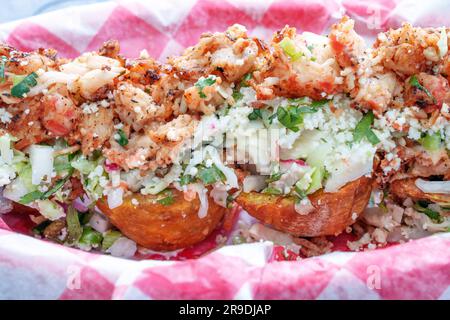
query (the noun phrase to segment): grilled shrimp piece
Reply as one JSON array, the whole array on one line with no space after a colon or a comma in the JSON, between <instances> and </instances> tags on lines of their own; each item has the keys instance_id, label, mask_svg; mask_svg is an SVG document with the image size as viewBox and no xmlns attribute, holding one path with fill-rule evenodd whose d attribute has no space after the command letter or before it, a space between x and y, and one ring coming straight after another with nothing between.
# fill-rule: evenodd
<instances>
[{"instance_id":1,"label":"grilled shrimp piece","mask_svg":"<svg viewBox=\"0 0 450 320\"><path fill-rule=\"evenodd\" d=\"M377 115L381 115L387 108L397 94L397 91L400 85L395 74L391 72L385 73L377 73L365 78L360 77L356 88L350 95L364 108L371 110Z\"/></svg>"},{"instance_id":2,"label":"grilled shrimp piece","mask_svg":"<svg viewBox=\"0 0 450 320\"><path fill-rule=\"evenodd\" d=\"M15 149L22 150L30 145L44 141L49 138L47 131L42 125L40 121L43 115L44 111L41 107L41 100L37 97L32 98L27 98L17 104L9 105L6 111L12 116L9 122L5 124L0 124L0 126L5 128L9 133L19 140L15 143Z\"/></svg>"},{"instance_id":3,"label":"grilled shrimp piece","mask_svg":"<svg viewBox=\"0 0 450 320\"><path fill-rule=\"evenodd\" d=\"M336 93L341 91L342 78L340 76L340 67L335 58L328 38L310 33L306 32L297 36L295 28L291 28L287 27L276 33L272 41L273 50L273 55L265 69L254 73L258 85L256 86L257 96L260 99L271 99L278 95L293 97L309 96L314 99L322 99L330 94Z\"/></svg>"},{"instance_id":4,"label":"grilled shrimp piece","mask_svg":"<svg viewBox=\"0 0 450 320\"><path fill-rule=\"evenodd\" d=\"M114 118L114 114L111 108L99 108L97 112L88 114L83 113L79 121L79 124L76 132L71 135L71 141L81 141L81 149L83 154L87 155L100 148L108 141L113 134L114 126L113 120Z\"/></svg>"},{"instance_id":5,"label":"grilled shrimp piece","mask_svg":"<svg viewBox=\"0 0 450 320\"><path fill-rule=\"evenodd\" d=\"M227 29L225 33L207 33L202 35L198 44L185 50L183 55L169 60L169 64L173 67L176 72L187 75L195 81L202 76L211 74L218 71L223 74L223 78L229 82L233 82L240 79L244 75L253 70L255 61L259 51L257 43L253 40L248 38L245 27L235 24Z\"/></svg>"},{"instance_id":6,"label":"grilled shrimp piece","mask_svg":"<svg viewBox=\"0 0 450 320\"><path fill-rule=\"evenodd\" d=\"M375 56L379 58L380 62L386 69L394 71L401 76L406 77L423 72L431 71L434 65L441 62L448 52L448 48L447 33L445 29L420 28L412 27L409 23L404 23L401 28L393 30L392 29L385 33L380 33L377 38L374 44L375 52Z\"/></svg>"},{"instance_id":7,"label":"grilled shrimp piece","mask_svg":"<svg viewBox=\"0 0 450 320\"><path fill-rule=\"evenodd\" d=\"M15 50L14 48L5 44L0 44L0 56L4 56L8 58L8 62L6 64L5 71L13 74L20 75L27 75L40 69L46 70L53 69L57 67L56 56L57 52L53 49L41 49L28 53Z\"/></svg>"},{"instance_id":8,"label":"grilled shrimp piece","mask_svg":"<svg viewBox=\"0 0 450 320\"><path fill-rule=\"evenodd\" d=\"M51 93L42 97L40 106L43 110L42 125L50 132L49 134L56 137L60 137L68 135L75 127L74 123L76 122L80 114L79 108L75 104L68 94L67 90L61 90L61 93L57 92Z\"/></svg>"},{"instance_id":9,"label":"grilled shrimp piece","mask_svg":"<svg viewBox=\"0 0 450 320\"><path fill-rule=\"evenodd\" d=\"M139 131L145 125L152 121L159 120L163 120L170 115L170 110L168 114L164 108L155 104L151 96L139 88L128 82L120 82L114 92L115 104L115 110L123 122L133 127L134 130Z\"/></svg>"},{"instance_id":10,"label":"grilled shrimp piece","mask_svg":"<svg viewBox=\"0 0 450 320\"><path fill-rule=\"evenodd\" d=\"M106 94L114 85L114 79L126 71L121 65L121 61L98 55L95 53L86 53L70 62L60 66L60 70L64 73L78 76L79 77L68 86L69 91L74 95L78 95L87 100L97 100L103 98Z\"/></svg>"},{"instance_id":11,"label":"grilled shrimp piece","mask_svg":"<svg viewBox=\"0 0 450 320\"><path fill-rule=\"evenodd\" d=\"M107 57L113 59L117 59L119 58L120 46L119 41L111 39L103 43L102 47L98 50L98 54L101 56Z\"/></svg>"},{"instance_id":12,"label":"grilled shrimp piece","mask_svg":"<svg viewBox=\"0 0 450 320\"><path fill-rule=\"evenodd\" d=\"M172 163L177 156L185 141L192 136L198 122L197 120L188 115L180 115L180 116L166 123L153 123L143 132L135 133L131 135L128 142L125 146L121 146L112 138L110 142L112 147L104 151L105 156L112 162L117 164L126 170L136 168L143 170L154 169L161 167L165 167Z\"/></svg>"},{"instance_id":13,"label":"grilled shrimp piece","mask_svg":"<svg viewBox=\"0 0 450 320\"><path fill-rule=\"evenodd\" d=\"M132 60L128 59L126 62L126 67L129 72L126 76L129 79L134 83L142 85L152 85L161 78L161 67L158 62L148 56L144 52L139 59Z\"/></svg>"},{"instance_id":14,"label":"grilled shrimp piece","mask_svg":"<svg viewBox=\"0 0 450 320\"><path fill-rule=\"evenodd\" d=\"M113 139L110 140L111 148L104 150L104 155L112 162L127 170L137 168L142 170L146 170L149 161L154 158L158 149L158 145L151 139L147 132L142 133L133 133L128 140L128 144L125 146L121 146Z\"/></svg>"},{"instance_id":15,"label":"grilled shrimp piece","mask_svg":"<svg viewBox=\"0 0 450 320\"><path fill-rule=\"evenodd\" d=\"M231 83L238 81L246 74L255 70L262 52L259 45L259 41L248 38L244 27L239 25L233 25L223 33L203 34L198 44L185 50L182 56L169 59L168 64L159 75L159 79L152 87L152 94L155 102L163 106L167 109L171 109L176 116L188 111L209 113L224 101L220 94L216 93L214 97L208 96L206 103L195 93L199 90L193 86L202 77L215 76L222 81L222 92L227 96L232 94Z\"/></svg>"}]
</instances>

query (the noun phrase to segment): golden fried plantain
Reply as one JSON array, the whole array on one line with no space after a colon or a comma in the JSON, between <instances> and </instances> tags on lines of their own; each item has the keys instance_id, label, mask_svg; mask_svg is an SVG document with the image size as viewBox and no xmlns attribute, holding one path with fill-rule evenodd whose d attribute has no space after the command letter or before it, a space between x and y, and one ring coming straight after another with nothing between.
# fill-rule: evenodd
<instances>
[{"instance_id":1,"label":"golden fried plantain","mask_svg":"<svg viewBox=\"0 0 450 320\"><path fill-rule=\"evenodd\" d=\"M336 193L326 193L320 190L308 196L315 210L305 215L300 214L295 211L295 198L264 194L255 192L247 193L242 193L236 200L249 214L267 224L271 225L276 229L297 236L312 237L330 235L336 235L344 231L346 227L354 223L355 218L354 214L359 215L365 209L370 197L372 186L372 178L362 177L354 181L350 182L343 187Z\"/></svg>"},{"instance_id":2,"label":"golden fried plantain","mask_svg":"<svg viewBox=\"0 0 450 320\"><path fill-rule=\"evenodd\" d=\"M416 178L407 178L405 179L401 179L393 181L390 185L390 192L398 198L402 200L407 199L405 198L410 198L414 200L426 200L438 203L450 203L450 195L446 194L439 194L425 193L418 188L415 183Z\"/></svg>"},{"instance_id":3,"label":"golden fried plantain","mask_svg":"<svg viewBox=\"0 0 450 320\"><path fill-rule=\"evenodd\" d=\"M122 233L140 245L153 250L162 251L170 251L191 246L203 240L218 226L228 209L222 207L217 204L210 198L209 203L208 214L203 218L199 218L198 213L200 206L200 202L198 197L191 201L185 200L182 192L172 188L173 200L173 204L165 205L158 202L158 196L150 195L135 194L125 197L124 202L120 207L110 209L105 199L98 201L97 206L111 221ZM132 205L132 199L136 199L138 202L133 201L136 205Z\"/></svg>"}]
</instances>

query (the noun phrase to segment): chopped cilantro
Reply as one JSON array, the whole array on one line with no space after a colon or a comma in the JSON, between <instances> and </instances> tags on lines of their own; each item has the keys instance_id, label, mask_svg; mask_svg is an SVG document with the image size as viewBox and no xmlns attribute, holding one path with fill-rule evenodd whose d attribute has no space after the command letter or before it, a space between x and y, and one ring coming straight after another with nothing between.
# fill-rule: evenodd
<instances>
[{"instance_id":1,"label":"chopped cilantro","mask_svg":"<svg viewBox=\"0 0 450 320\"><path fill-rule=\"evenodd\" d=\"M442 218L438 212L428 208L428 205L420 202L418 202L414 205L414 209L426 215L431 219L437 222L441 222L442 220Z\"/></svg>"},{"instance_id":2,"label":"chopped cilantro","mask_svg":"<svg viewBox=\"0 0 450 320\"><path fill-rule=\"evenodd\" d=\"M38 190L33 191L28 193L21 197L21 198L18 202L21 204L27 204L34 201L39 200L43 200L47 199L55 193L64 186L64 185L72 175L74 170L71 166L68 174L64 177L56 182L52 188L45 192L42 192Z\"/></svg>"},{"instance_id":3,"label":"chopped cilantro","mask_svg":"<svg viewBox=\"0 0 450 320\"><path fill-rule=\"evenodd\" d=\"M277 195L281 195L282 193L279 189L272 187L266 187L266 188L262 190L262 193L266 194Z\"/></svg>"},{"instance_id":4,"label":"chopped cilantro","mask_svg":"<svg viewBox=\"0 0 450 320\"><path fill-rule=\"evenodd\" d=\"M270 177L266 179L266 183L270 183L276 181L277 181L281 178L282 174L281 172L275 172L277 173L273 173L269 176Z\"/></svg>"},{"instance_id":5,"label":"chopped cilantro","mask_svg":"<svg viewBox=\"0 0 450 320\"><path fill-rule=\"evenodd\" d=\"M248 119L251 120L255 120L264 118L262 116L262 114L261 109L255 109L248 115Z\"/></svg>"},{"instance_id":6,"label":"chopped cilantro","mask_svg":"<svg viewBox=\"0 0 450 320\"><path fill-rule=\"evenodd\" d=\"M369 111L368 113L364 115L355 128L353 135L354 141L357 142L361 141L364 137L366 137L368 141L374 145L378 144L380 141L379 139L370 127L373 123L374 119L374 115L372 111Z\"/></svg>"},{"instance_id":7,"label":"chopped cilantro","mask_svg":"<svg viewBox=\"0 0 450 320\"><path fill-rule=\"evenodd\" d=\"M194 181L194 177L190 175L183 175L180 179L180 185L182 186L187 185L193 182Z\"/></svg>"},{"instance_id":8,"label":"chopped cilantro","mask_svg":"<svg viewBox=\"0 0 450 320\"><path fill-rule=\"evenodd\" d=\"M128 143L128 139L125 133L122 129L119 129L117 132L117 136L115 136L115 141L119 143L118 144L122 146L126 146Z\"/></svg>"},{"instance_id":9,"label":"chopped cilantro","mask_svg":"<svg viewBox=\"0 0 450 320\"><path fill-rule=\"evenodd\" d=\"M238 89L234 89L233 92L232 96L235 102L237 102L242 99L243 95Z\"/></svg>"},{"instance_id":10,"label":"chopped cilantro","mask_svg":"<svg viewBox=\"0 0 450 320\"><path fill-rule=\"evenodd\" d=\"M165 190L160 193L161 197L157 200L156 199L157 203L167 206L173 204L175 200L174 199L172 191L168 190Z\"/></svg>"},{"instance_id":11,"label":"chopped cilantro","mask_svg":"<svg viewBox=\"0 0 450 320\"><path fill-rule=\"evenodd\" d=\"M249 86L248 81L252 79L252 73L248 73L244 75L240 83L240 87L247 87Z\"/></svg>"},{"instance_id":12,"label":"chopped cilantro","mask_svg":"<svg viewBox=\"0 0 450 320\"><path fill-rule=\"evenodd\" d=\"M3 56L1 56L0 61L0 83L6 82L5 81L5 70L6 62L8 61L7 57Z\"/></svg>"},{"instance_id":13,"label":"chopped cilantro","mask_svg":"<svg viewBox=\"0 0 450 320\"><path fill-rule=\"evenodd\" d=\"M11 89L11 95L15 97L22 98L23 98L25 94L29 92L31 87L33 87L37 85L37 81L38 75L34 72L32 72L32 73L26 76L22 79L16 83L15 83Z\"/></svg>"},{"instance_id":14,"label":"chopped cilantro","mask_svg":"<svg viewBox=\"0 0 450 320\"><path fill-rule=\"evenodd\" d=\"M213 164L211 167L200 166L198 169L198 173L197 175L200 180L206 185L212 184L216 182L225 180L226 178L222 172L218 169L216 165Z\"/></svg>"},{"instance_id":15,"label":"chopped cilantro","mask_svg":"<svg viewBox=\"0 0 450 320\"><path fill-rule=\"evenodd\" d=\"M206 96L203 92L203 89L208 86L212 86L216 81L215 77L210 75L206 78L200 78L195 84L195 85L198 89L199 96L203 99L207 97Z\"/></svg>"},{"instance_id":16,"label":"chopped cilantro","mask_svg":"<svg viewBox=\"0 0 450 320\"><path fill-rule=\"evenodd\" d=\"M429 90L423 86L422 86L418 80L416 75L414 75L410 78L409 83L412 87L418 88L417 89L422 91L425 92L426 95L433 100L433 103L436 103L436 100Z\"/></svg>"}]
</instances>

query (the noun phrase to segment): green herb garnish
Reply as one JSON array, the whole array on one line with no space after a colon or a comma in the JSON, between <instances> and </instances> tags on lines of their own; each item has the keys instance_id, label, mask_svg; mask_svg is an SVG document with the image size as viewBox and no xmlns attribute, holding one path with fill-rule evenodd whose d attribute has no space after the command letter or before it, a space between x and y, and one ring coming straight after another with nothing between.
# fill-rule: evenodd
<instances>
[{"instance_id":1,"label":"green herb garnish","mask_svg":"<svg viewBox=\"0 0 450 320\"><path fill-rule=\"evenodd\" d=\"M101 243L103 239L103 237L101 233L95 230L91 227L87 226L83 228L83 231L81 236L78 241L78 243L85 245L94 247L98 247Z\"/></svg>"},{"instance_id":2,"label":"green herb garnish","mask_svg":"<svg viewBox=\"0 0 450 320\"><path fill-rule=\"evenodd\" d=\"M244 75L240 83L240 87L247 87L249 86L248 81L251 80L252 76L252 73L248 73Z\"/></svg>"},{"instance_id":3,"label":"green herb garnish","mask_svg":"<svg viewBox=\"0 0 450 320\"><path fill-rule=\"evenodd\" d=\"M73 244L77 242L79 242L78 241L82 235L83 231L83 229L80 224L78 213L72 206L70 206L67 211L66 217L67 231L68 232L67 241L69 244Z\"/></svg>"},{"instance_id":4,"label":"green herb garnish","mask_svg":"<svg viewBox=\"0 0 450 320\"><path fill-rule=\"evenodd\" d=\"M270 183L276 181L277 181L281 178L282 174L281 172L275 172L277 173L273 173L269 176L270 177L266 179L266 183Z\"/></svg>"},{"instance_id":5,"label":"green herb garnish","mask_svg":"<svg viewBox=\"0 0 450 320\"><path fill-rule=\"evenodd\" d=\"M161 196L156 202L165 206L167 206L173 204L175 200L174 199L172 191L168 190L165 190L160 193Z\"/></svg>"},{"instance_id":6,"label":"green herb garnish","mask_svg":"<svg viewBox=\"0 0 450 320\"><path fill-rule=\"evenodd\" d=\"M437 222L442 222L442 218L438 212L431 209L429 209L427 205L422 205L422 204L418 202L419 203L414 204L414 209L426 215L431 219Z\"/></svg>"},{"instance_id":7,"label":"green herb garnish","mask_svg":"<svg viewBox=\"0 0 450 320\"><path fill-rule=\"evenodd\" d=\"M180 179L180 185L182 186L187 185L193 182L194 181L194 177L190 175L183 175Z\"/></svg>"},{"instance_id":8,"label":"green herb garnish","mask_svg":"<svg viewBox=\"0 0 450 320\"><path fill-rule=\"evenodd\" d=\"M261 109L255 109L248 115L248 119L251 120L255 120L264 118L262 116L262 114Z\"/></svg>"},{"instance_id":9,"label":"green herb garnish","mask_svg":"<svg viewBox=\"0 0 450 320\"><path fill-rule=\"evenodd\" d=\"M38 75L34 72L33 72L22 79L11 88L11 95L15 97L22 98L29 92L31 87L33 87L37 85L37 81Z\"/></svg>"},{"instance_id":10,"label":"green herb garnish","mask_svg":"<svg viewBox=\"0 0 450 320\"><path fill-rule=\"evenodd\" d=\"M37 200L40 200L43 194L44 193L38 190L36 190L31 192L30 192L21 197L19 201L18 201L19 203L24 205Z\"/></svg>"},{"instance_id":11,"label":"green herb garnish","mask_svg":"<svg viewBox=\"0 0 450 320\"><path fill-rule=\"evenodd\" d=\"M216 81L215 77L210 75L206 78L200 78L195 84L195 85L198 89L199 96L203 99L207 97L206 96L203 92L203 89L208 86L212 86Z\"/></svg>"},{"instance_id":12,"label":"green herb garnish","mask_svg":"<svg viewBox=\"0 0 450 320\"><path fill-rule=\"evenodd\" d=\"M422 86L418 80L416 75L414 75L410 78L409 83L412 87L418 88L417 89L422 91L425 92L426 95L433 100L433 103L436 103L436 100L429 90L423 86Z\"/></svg>"},{"instance_id":13,"label":"green herb garnish","mask_svg":"<svg viewBox=\"0 0 450 320\"><path fill-rule=\"evenodd\" d=\"M54 184L52 188L45 192L42 192L38 190L33 191L28 193L21 197L21 198L18 202L21 204L27 204L34 201L39 200L43 200L47 199L55 193L64 186L64 185L72 175L75 169L71 168L70 167L69 172L66 176L59 180Z\"/></svg>"},{"instance_id":14,"label":"green herb garnish","mask_svg":"<svg viewBox=\"0 0 450 320\"><path fill-rule=\"evenodd\" d=\"M437 131L436 133L431 135L429 134L428 134L423 137L419 139L420 144L427 150L430 151L436 151L440 149L441 147L441 137L439 133Z\"/></svg>"},{"instance_id":15,"label":"green herb garnish","mask_svg":"<svg viewBox=\"0 0 450 320\"><path fill-rule=\"evenodd\" d=\"M233 92L232 96L235 102L237 102L243 98L243 94L238 89L234 89Z\"/></svg>"},{"instance_id":16,"label":"green herb garnish","mask_svg":"<svg viewBox=\"0 0 450 320\"><path fill-rule=\"evenodd\" d=\"M118 137L115 137L115 141L120 145L122 146L126 146L128 143L128 139L125 133L122 129L119 129L117 132Z\"/></svg>"},{"instance_id":17,"label":"green herb garnish","mask_svg":"<svg viewBox=\"0 0 450 320\"><path fill-rule=\"evenodd\" d=\"M365 137L366 137L368 141L374 145L378 144L380 141L376 134L372 131L371 126L373 123L374 119L374 115L372 111L370 111L364 115L355 128L354 132L353 133L353 138L355 142L359 142L360 141Z\"/></svg>"},{"instance_id":18,"label":"green herb garnish","mask_svg":"<svg viewBox=\"0 0 450 320\"><path fill-rule=\"evenodd\" d=\"M297 60L304 55L303 54L303 53L297 49L294 42L289 38L285 37L279 44L282 49L283 49L284 53L290 57L292 61L296 61Z\"/></svg>"},{"instance_id":19,"label":"green herb garnish","mask_svg":"<svg viewBox=\"0 0 450 320\"><path fill-rule=\"evenodd\" d=\"M112 230L108 230L104 235L102 243L102 250L105 251L111 247L116 240L122 236L122 234L118 231Z\"/></svg>"},{"instance_id":20,"label":"green herb garnish","mask_svg":"<svg viewBox=\"0 0 450 320\"><path fill-rule=\"evenodd\" d=\"M213 164L213 165L209 167L201 166L198 168L198 172L197 177L206 185L212 184L216 182L225 180L226 178L224 174L218 169L216 165Z\"/></svg>"},{"instance_id":21,"label":"green herb garnish","mask_svg":"<svg viewBox=\"0 0 450 320\"><path fill-rule=\"evenodd\" d=\"M281 195L282 193L278 188L270 187L266 187L266 188L262 190L262 193L266 194L277 195Z\"/></svg>"},{"instance_id":22,"label":"green herb garnish","mask_svg":"<svg viewBox=\"0 0 450 320\"><path fill-rule=\"evenodd\" d=\"M0 83L6 82L5 81L6 79L5 74L5 70L6 64L8 60L6 56L1 56L0 61Z\"/></svg>"}]
</instances>

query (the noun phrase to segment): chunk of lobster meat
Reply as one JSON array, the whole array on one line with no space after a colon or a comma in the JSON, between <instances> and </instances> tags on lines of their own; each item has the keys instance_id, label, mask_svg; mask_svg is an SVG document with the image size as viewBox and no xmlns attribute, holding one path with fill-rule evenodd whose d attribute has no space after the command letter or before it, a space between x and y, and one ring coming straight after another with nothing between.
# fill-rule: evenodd
<instances>
[{"instance_id":1,"label":"chunk of lobster meat","mask_svg":"<svg viewBox=\"0 0 450 320\"><path fill-rule=\"evenodd\" d=\"M347 16L344 16L339 23L332 25L329 36L331 47L335 55L337 61L341 67L355 67L365 55L365 43L362 37L357 34L354 29L354 21Z\"/></svg>"},{"instance_id":2,"label":"chunk of lobster meat","mask_svg":"<svg viewBox=\"0 0 450 320\"><path fill-rule=\"evenodd\" d=\"M389 72L382 74L377 74L364 78L362 77L358 79L356 89L351 94L358 103L363 107L369 110L373 110L374 114L380 115L387 109L399 87L399 83L395 74L391 72Z\"/></svg>"},{"instance_id":3,"label":"chunk of lobster meat","mask_svg":"<svg viewBox=\"0 0 450 320\"><path fill-rule=\"evenodd\" d=\"M141 89L128 82L120 82L114 92L115 104L115 110L123 122L133 127L134 130L138 131L151 121L158 120L164 120L168 115L164 108L154 103L152 97Z\"/></svg>"},{"instance_id":4,"label":"chunk of lobster meat","mask_svg":"<svg viewBox=\"0 0 450 320\"><path fill-rule=\"evenodd\" d=\"M279 95L291 97L295 97L308 96L314 99L321 99L330 94L340 92L343 80L340 76L340 67L335 58L329 39L325 37L306 32L300 35L296 34L295 28L286 27L276 34L272 40L273 52L272 59L268 61L266 68L254 73L255 80L258 83L255 88L259 99L271 99L275 96ZM287 42L290 48L284 47Z\"/></svg>"},{"instance_id":5,"label":"chunk of lobster meat","mask_svg":"<svg viewBox=\"0 0 450 320\"><path fill-rule=\"evenodd\" d=\"M169 63L177 73L188 76L191 80L195 81L202 76L211 74L215 72L220 72L227 81L232 82L239 80L244 75L254 69L254 65L259 53L259 49L255 40L248 38L245 27L235 24L227 29L224 33L207 33L202 35L198 44L185 50L182 56L170 59Z\"/></svg>"},{"instance_id":6,"label":"chunk of lobster meat","mask_svg":"<svg viewBox=\"0 0 450 320\"><path fill-rule=\"evenodd\" d=\"M160 123L154 122L142 132L131 134L128 142L125 146L121 146L115 141L111 140L111 147L104 152L105 156L112 162L117 164L126 170L137 168L141 170L155 169L159 167L166 167L174 161L187 140L193 136L198 121L189 115L181 115L166 123L162 122Z\"/></svg>"},{"instance_id":7,"label":"chunk of lobster meat","mask_svg":"<svg viewBox=\"0 0 450 320\"><path fill-rule=\"evenodd\" d=\"M448 80L440 75L431 75L423 72L413 76L416 78L409 77L405 82L404 100L406 105L411 106L415 105L420 107L435 106L439 107L445 102L450 102L450 90ZM417 80L417 83L416 83L411 80Z\"/></svg>"},{"instance_id":8,"label":"chunk of lobster meat","mask_svg":"<svg viewBox=\"0 0 450 320\"><path fill-rule=\"evenodd\" d=\"M104 150L105 157L125 170L137 168L143 170L147 169L149 161L154 159L159 147L151 138L147 132L143 132L141 133L134 133L129 137L128 142L124 147L120 145L112 138L110 142L111 144L110 148Z\"/></svg>"},{"instance_id":9,"label":"chunk of lobster meat","mask_svg":"<svg viewBox=\"0 0 450 320\"><path fill-rule=\"evenodd\" d=\"M445 29L437 29L412 27L409 23L404 23L400 29L392 29L384 33L379 34L374 44L375 54L379 59L381 64L386 68L406 77L422 72L426 72L431 70L433 66L440 62L447 53L448 49L447 37L447 33Z\"/></svg>"},{"instance_id":10,"label":"chunk of lobster meat","mask_svg":"<svg viewBox=\"0 0 450 320\"><path fill-rule=\"evenodd\" d=\"M61 65L60 68L61 72L72 75L77 75L78 77L68 85L69 91L73 94L79 96L87 100L95 100L106 94L105 88L110 89L114 84L115 79L126 71L122 66L121 61L96 54L97 53L86 53L81 56L68 63Z\"/></svg>"},{"instance_id":11,"label":"chunk of lobster meat","mask_svg":"<svg viewBox=\"0 0 450 320\"><path fill-rule=\"evenodd\" d=\"M113 136L114 124L113 122L114 116L112 109L108 108L99 108L96 112L87 114L83 113L80 119L78 129L76 133L72 135L72 139L81 141L81 147L83 154L88 155L97 149L104 147L105 143Z\"/></svg>"},{"instance_id":12,"label":"chunk of lobster meat","mask_svg":"<svg viewBox=\"0 0 450 320\"><path fill-rule=\"evenodd\" d=\"M185 90L183 95L185 106L186 104L186 110L191 111L195 113L210 114L214 113L217 107L221 106L225 101L227 97L228 101L232 97L233 91L229 85L227 84L224 85L220 77L215 77L214 83L210 85L207 85L200 89L195 85L190 87Z\"/></svg>"}]
</instances>

